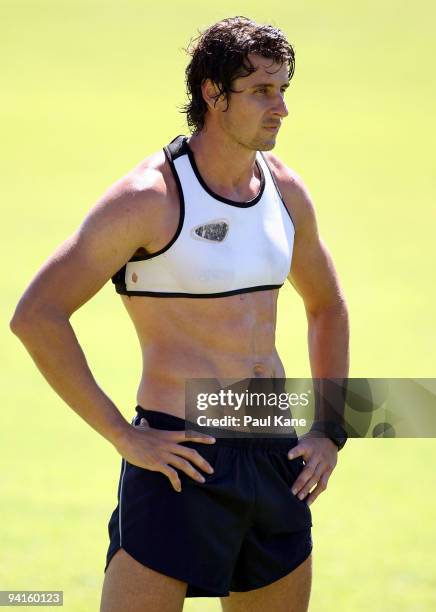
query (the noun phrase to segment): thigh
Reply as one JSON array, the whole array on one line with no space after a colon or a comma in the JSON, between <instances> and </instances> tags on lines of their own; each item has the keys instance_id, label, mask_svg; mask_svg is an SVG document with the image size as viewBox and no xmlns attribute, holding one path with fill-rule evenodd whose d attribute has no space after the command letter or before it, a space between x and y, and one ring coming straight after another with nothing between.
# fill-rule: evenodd
<instances>
[{"instance_id":1,"label":"thigh","mask_svg":"<svg viewBox=\"0 0 436 612\"><path fill-rule=\"evenodd\" d=\"M186 592L187 584L181 581L162 574L142 565L130 556L122 547L113 557L106 571L103 586L100 612L181 612Z\"/></svg>"},{"instance_id":2,"label":"thigh","mask_svg":"<svg viewBox=\"0 0 436 612\"><path fill-rule=\"evenodd\" d=\"M309 602L312 578L312 554L307 559L288 575L265 587L241 593L232 592L229 597L221 598L222 608L224 612L264 612L270 610L274 610L274 612L307 612Z\"/></svg>"}]
</instances>

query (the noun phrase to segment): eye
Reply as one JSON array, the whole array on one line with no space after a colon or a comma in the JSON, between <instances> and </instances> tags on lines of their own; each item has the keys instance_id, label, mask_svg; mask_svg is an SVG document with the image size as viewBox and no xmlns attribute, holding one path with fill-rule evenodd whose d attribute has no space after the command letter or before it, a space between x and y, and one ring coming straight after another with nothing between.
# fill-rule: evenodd
<instances>
[{"instance_id":1,"label":"eye","mask_svg":"<svg viewBox=\"0 0 436 612\"><path fill-rule=\"evenodd\" d=\"M259 93L263 94L267 93L267 89L264 87L260 88L257 88L255 92L255 93Z\"/></svg>"}]
</instances>

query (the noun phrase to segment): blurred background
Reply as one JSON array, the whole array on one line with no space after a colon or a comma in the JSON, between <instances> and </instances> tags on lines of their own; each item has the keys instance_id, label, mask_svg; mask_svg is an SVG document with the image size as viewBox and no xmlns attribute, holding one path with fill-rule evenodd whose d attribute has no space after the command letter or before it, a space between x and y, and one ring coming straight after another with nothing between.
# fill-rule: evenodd
<instances>
[{"instance_id":1,"label":"blurred background","mask_svg":"<svg viewBox=\"0 0 436 612\"><path fill-rule=\"evenodd\" d=\"M350 310L352 338L351 377L431 377L435 375L435 131L435 4L429 1L301 2L220 1L219 6L194 0L174 1L169 5L136 0L2 0L0 5L1 87L1 165L3 274L1 344L1 458L0 589L63 589L65 610L76 612L98 610L107 543L107 522L115 505L120 459L115 450L75 415L51 390L7 325L17 301L37 269L53 250L75 230L91 206L110 184L187 128L178 108L185 102L184 73L187 57L183 50L197 31L226 16L243 15L281 27L296 48L296 73L286 97L290 113L280 133L276 153L303 177L316 204L321 232L334 257ZM434 465L435 440L351 440L342 452L327 491L313 504L314 578L310 612L429 611L436 608L436 579L434 565L436 503ZM141 365L139 345L119 298L109 283L71 320L97 380L129 420L133 414ZM299 298L289 285L280 291L277 343L289 377L309 376L305 313ZM186 601L185 611L219 611L217 599Z\"/></svg>"}]
</instances>

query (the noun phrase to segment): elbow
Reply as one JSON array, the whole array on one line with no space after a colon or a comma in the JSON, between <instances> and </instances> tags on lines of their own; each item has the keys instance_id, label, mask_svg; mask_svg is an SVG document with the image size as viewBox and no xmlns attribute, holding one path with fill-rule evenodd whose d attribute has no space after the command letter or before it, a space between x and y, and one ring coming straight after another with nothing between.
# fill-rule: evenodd
<instances>
[{"instance_id":1,"label":"elbow","mask_svg":"<svg viewBox=\"0 0 436 612\"><path fill-rule=\"evenodd\" d=\"M10 321L9 326L10 329L13 334L20 338L22 338L27 335L29 330L31 329L34 324L34 320L31 314L24 308L18 305Z\"/></svg>"},{"instance_id":2,"label":"elbow","mask_svg":"<svg viewBox=\"0 0 436 612\"><path fill-rule=\"evenodd\" d=\"M321 304L306 308L307 316L309 320L318 318L319 316L326 317L331 317L344 319L348 321L348 308L345 299L341 297L332 302Z\"/></svg>"},{"instance_id":3,"label":"elbow","mask_svg":"<svg viewBox=\"0 0 436 612\"><path fill-rule=\"evenodd\" d=\"M24 294L18 303L9 325L11 331L22 340L27 337L34 331L46 314L46 309L42 303L35 298L31 299L28 295Z\"/></svg>"},{"instance_id":4,"label":"elbow","mask_svg":"<svg viewBox=\"0 0 436 612\"><path fill-rule=\"evenodd\" d=\"M40 300L35 299L31 301L27 298L23 297L18 304L12 317L9 324L10 330L24 342L29 338L31 338L38 334L40 329L46 326L47 323L57 323L67 321L70 316L59 309L55 308Z\"/></svg>"},{"instance_id":5,"label":"elbow","mask_svg":"<svg viewBox=\"0 0 436 612\"><path fill-rule=\"evenodd\" d=\"M348 319L348 309L347 304L344 298L340 298L331 308L332 312L337 313L340 317L344 317Z\"/></svg>"}]
</instances>

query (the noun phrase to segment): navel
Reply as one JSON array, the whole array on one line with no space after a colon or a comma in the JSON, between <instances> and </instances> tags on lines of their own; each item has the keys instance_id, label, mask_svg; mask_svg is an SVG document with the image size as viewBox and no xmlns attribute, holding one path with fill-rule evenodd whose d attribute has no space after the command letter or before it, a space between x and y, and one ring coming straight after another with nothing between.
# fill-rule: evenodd
<instances>
[{"instance_id":1,"label":"navel","mask_svg":"<svg viewBox=\"0 0 436 612\"><path fill-rule=\"evenodd\" d=\"M253 367L253 375L256 377L264 377L266 374L266 370L267 372L265 365L260 363L256 363Z\"/></svg>"}]
</instances>

